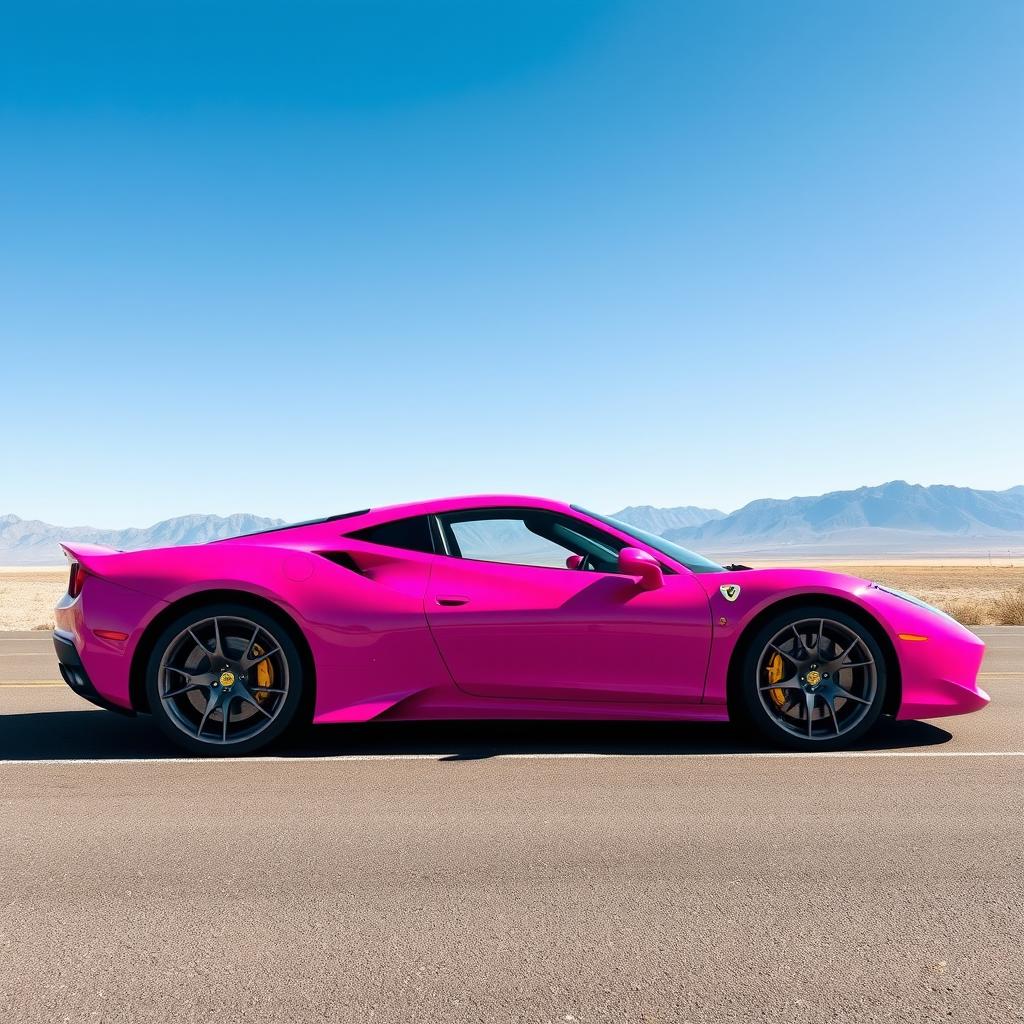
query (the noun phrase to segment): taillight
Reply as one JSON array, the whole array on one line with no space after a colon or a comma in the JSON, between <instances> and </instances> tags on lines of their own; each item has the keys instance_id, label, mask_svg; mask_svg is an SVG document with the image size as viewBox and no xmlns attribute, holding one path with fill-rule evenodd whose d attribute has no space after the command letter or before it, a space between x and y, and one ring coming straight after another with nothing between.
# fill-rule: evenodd
<instances>
[{"instance_id":1,"label":"taillight","mask_svg":"<svg viewBox=\"0 0 1024 1024\"><path fill-rule=\"evenodd\" d=\"M72 562L70 568L70 575L68 587L68 594L73 598L77 597L81 593L86 575L84 567L79 562Z\"/></svg>"}]
</instances>

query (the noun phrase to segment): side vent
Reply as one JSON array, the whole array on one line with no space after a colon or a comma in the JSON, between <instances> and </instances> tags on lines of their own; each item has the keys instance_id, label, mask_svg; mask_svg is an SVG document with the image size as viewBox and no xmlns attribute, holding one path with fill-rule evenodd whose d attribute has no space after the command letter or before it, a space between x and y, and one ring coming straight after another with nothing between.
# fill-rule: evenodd
<instances>
[{"instance_id":1,"label":"side vent","mask_svg":"<svg viewBox=\"0 0 1024 1024\"><path fill-rule=\"evenodd\" d=\"M338 551L322 551L317 554L343 568L360 575L366 575L354 560L351 555L346 552Z\"/></svg>"}]
</instances>

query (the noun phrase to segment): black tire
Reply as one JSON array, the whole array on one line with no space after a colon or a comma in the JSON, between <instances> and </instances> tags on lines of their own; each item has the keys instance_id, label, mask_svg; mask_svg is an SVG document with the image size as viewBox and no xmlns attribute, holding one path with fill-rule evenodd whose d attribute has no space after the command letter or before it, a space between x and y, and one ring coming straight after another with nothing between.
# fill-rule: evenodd
<instances>
[{"instance_id":1,"label":"black tire","mask_svg":"<svg viewBox=\"0 0 1024 1024\"><path fill-rule=\"evenodd\" d=\"M146 667L146 690L151 712L163 734L192 754L226 756L250 754L271 744L290 730L303 704L304 681L301 656L288 630L273 615L243 604L219 602L191 609L168 624L157 637Z\"/></svg>"},{"instance_id":2,"label":"black tire","mask_svg":"<svg viewBox=\"0 0 1024 1024\"><path fill-rule=\"evenodd\" d=\"M844 750L864 737L876 724L885 702L887 675L885 657L870 628L842 610L812 604L784 610L762 624L745 644L740 673L731 704L738 717L769 743L800 751ZM845 658L837 657L856 638L855 644Z\"/></svg>"}]
</instances>

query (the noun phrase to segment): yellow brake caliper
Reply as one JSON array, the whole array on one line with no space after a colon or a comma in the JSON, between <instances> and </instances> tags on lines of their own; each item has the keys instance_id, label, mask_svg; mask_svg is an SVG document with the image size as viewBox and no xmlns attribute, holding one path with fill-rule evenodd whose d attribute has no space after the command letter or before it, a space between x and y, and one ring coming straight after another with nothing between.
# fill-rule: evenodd
<instances>
[{"instance_id":1,"label":"yellow brake caliper","mask_svg":"<svg viewBox=\"0 0 1024 1024\"><path fill-rule=\"evenodd\" d=\"M268 658L258 664L256 668L256 688L268 689L272 686L273 678L273 669ZM251 653L251 657L260 657L265 653L263 648L258 644L254 644ZM255 692L254 695L260 703L264 702L270 695L266 693Z\"/></svg>"},{"instance_id":2,"label":"yellow brake caliper","mask_svg":"<svg viewBox=\"0 0 1024 1024\"><path fill-rule=\"evenodd\" d=\"M784 665L782 655L776 652L768 662L766 666L767 682L774 685L782 680L784 671ZM771 698L776 705L781 708L786 702L786 696L782 689L776 688L768 691Z\"/></svg>"}]
</instances>

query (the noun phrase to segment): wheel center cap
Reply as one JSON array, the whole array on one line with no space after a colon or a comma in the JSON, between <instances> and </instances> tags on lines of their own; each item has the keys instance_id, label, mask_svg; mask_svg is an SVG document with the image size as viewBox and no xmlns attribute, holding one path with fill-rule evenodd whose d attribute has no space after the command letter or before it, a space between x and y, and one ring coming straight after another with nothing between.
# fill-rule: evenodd
<instances>
[{"instance_id":1,"label":"wheel center cap","mask_svg":"<svg viewBox=\"0 0 1024 1024\"><path fill-rule=\"evenodd\" d=\"M820 672L816 670L809 670L805 676L805 680L808 685L815 688L821 681L822 677Z\"/></svg>"},{"instance_id":2,"label":"wheel center cap","mask_svg":"<svg viewBox=\"0 0 1024 1024\"><path fill-rule=\"evenodd\" d=\"M225 670L221 674L219 678L220 685L225 688L229 688L235 684L235 675L230 671Z\"/></svg>"}]
</instances>

